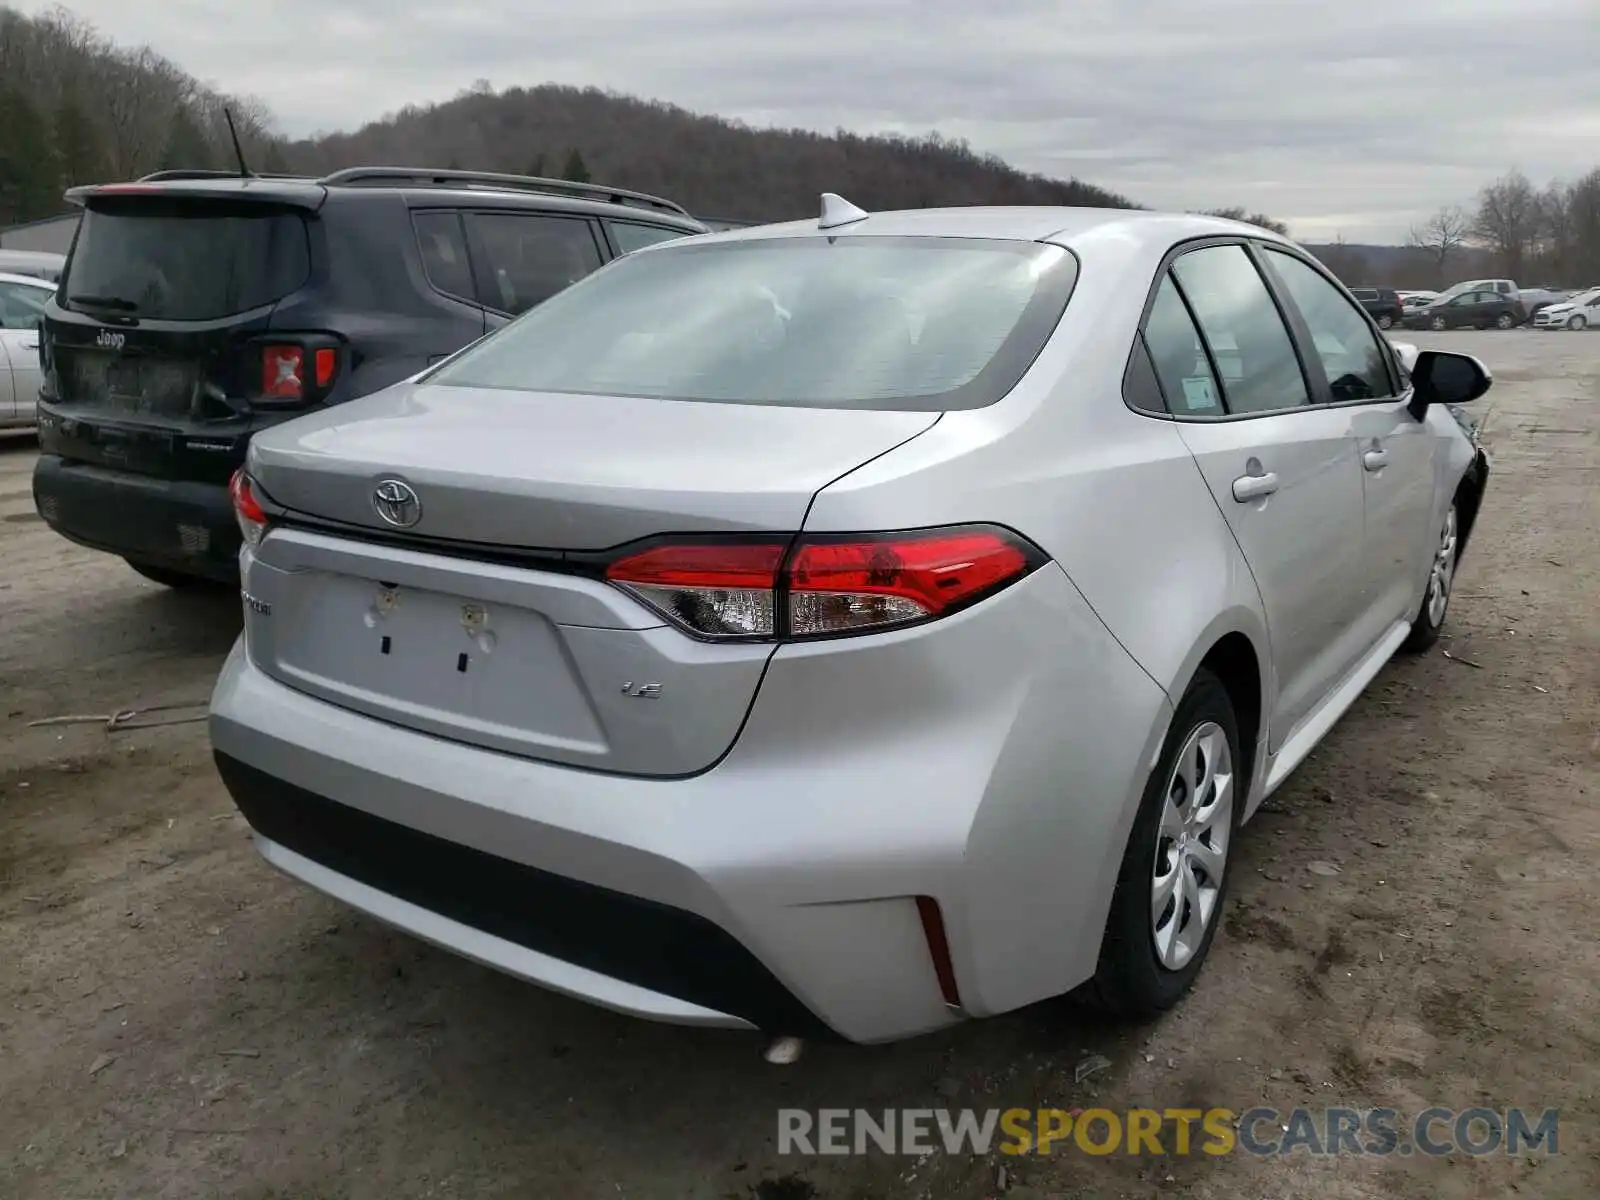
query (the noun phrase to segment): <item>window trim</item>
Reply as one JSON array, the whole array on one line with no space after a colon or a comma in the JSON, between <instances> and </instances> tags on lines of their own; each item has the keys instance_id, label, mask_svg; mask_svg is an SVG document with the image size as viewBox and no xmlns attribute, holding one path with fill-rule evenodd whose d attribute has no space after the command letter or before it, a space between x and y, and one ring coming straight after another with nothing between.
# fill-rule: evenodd
<instances>
[{"instance_id":1,"label":"window trim","mask_svg":"<svg viewBox=\"0 0 1600 1200\"><path fill-rule=\"evenodd\" d=\"M479 242L479 234L476 225L479 218L508 216L526 220L532 219L580 223L586 227L598 259L592 274L606 266L615 257L608 254L609 242L597 228L595 219L587 215L561 213L543 209L484 207L474 207L461 209L468 245L469 260L472 265L475 288L481 293L485 291L488 280L481 272L488 269L488 256ZM480 297L478 303L488 312L513 320L519 315L501 307L486 297Z\"/></svg>"},{"instance_id":2,"label":"window trim","mask_svg":"<svg viewBox=\"0 0 1600 1200\"><path fill-rule=\"evenodd\" d=\"M1365 306L1351 296L1346 297L1352 301L1351 306L1364 322L1382 351L1390 391L1385 395L1367 399L1335 400L1319 352L1311 356L1315 377L1320 382L1313 401L1320 407L1337 408L1392 403L1409 399L1409 387L1403 386L1395 349ZM1311 256L1294 252L1278 244L1255 241L1253 245L1263 273L1269 280L1269 286L1282 291L1281 302L1293 312L1296 323L1291 331L1315 352L1314 336L1286 283L1278 276L1271 263L1269 253L1283 253L1306 265L1341 293L1349 293L1333 274Z\"/></svg>"},{"instance_id":3,"label":"window trim","mask_svg":"<svg viewBox=\"0 0 1600 1200\"><path fill-rule=\"evenodd\" d=\"M455 217L466 259L469 281L475 294L479 285L471 244L468 238L462 209L451 207L416 207L409 210L410 221L419 256L424 282L434 293L452 301L465 304L481 314L486 305L477 295L465 296L448 290L438 285L428 272L426 254L422 247L422 234L416 223L417 217L443 215Z\"/></svg>"}]
</instances>

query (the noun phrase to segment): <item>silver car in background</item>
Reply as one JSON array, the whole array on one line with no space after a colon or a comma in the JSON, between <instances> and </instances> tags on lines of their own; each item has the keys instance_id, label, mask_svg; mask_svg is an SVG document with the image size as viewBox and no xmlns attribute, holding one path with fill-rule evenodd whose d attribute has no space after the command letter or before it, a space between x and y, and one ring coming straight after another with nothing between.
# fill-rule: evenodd
<instances>
[{"instance_id":1,"label":"silver car in background","mask_svg":"<svg viewBox=\"0 0 1600 1200\"><path fill-rule=\"evenodd\" d=\"M56 290L55 285L36 276L0 273L0 430L34 428L37 423L37 401L43 378L39 349L40 325L45 304Z\"/></svg>"},{"instance_id":2,"label":"silver car in background","mask_svg":"<svg viewBox=\"0 0 1600 1200\"><path fill-rule=\"evenodd\" d=\"M1172 1006L1199 972L1219 922L1238 828L1315 746L1394 652L1436 640L1489 466L1447 406L1479 397L1491 380L1474 358L1394 347L1314 258L1265 230L1214 218L1086 209L1005 208L867 214L830 195L818 220L689 238L627 255L415 380L257 434L233 489L241 527L245 630L216 684L210 724L218 767L271 864L410 933L540 985L646 1018L868 1042L900 1038L1073 991L1130 1015Z\"/></svg>"}]
</instances>

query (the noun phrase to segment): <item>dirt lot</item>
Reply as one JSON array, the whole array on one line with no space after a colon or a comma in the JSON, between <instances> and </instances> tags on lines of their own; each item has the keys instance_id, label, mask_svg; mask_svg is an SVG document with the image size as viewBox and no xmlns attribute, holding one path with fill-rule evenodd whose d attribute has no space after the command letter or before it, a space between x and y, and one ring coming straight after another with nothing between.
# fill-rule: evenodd
<instances>
[{"instance_id":1,"label":"dirt lot","mask_svg":"<svg viewBox=\"0 0 1600 1200\"><path fill-rule=\"evenodd\" d=\"M1600 337L1522 333L1419 336L1421 342L1473 349L1495 368L1499 386L1478 408L1497 467L1441 653L1393 664L1246 833L1229 918L1196 994L1169 1019L1135 1030L1088 1025L1061 1003L888 1048L813 1047L796 1067L767 1067L754 1037L634 1023L521 985L363 920L273 872L257 859L210 765L201 709L169 708L157 728L27 727L36 718L202 701L239 622L232 596L176 596L54 536L33 516L30 443L0 445L0 1186L4 1197L366 1197L979 1198L996 1193L996 1161L969 1157L782 1159L775 1153L777 1107L1227 1106L1560 1107L1560 1155L1544 1159L1091 1158L1073 1151L1007 1164L1013 1195L1076 1197L1600 1196L1600 811ZM1073 1068L1088 1052L1106 1055L1111 1069L1077 1085Z\"/></svg>"}]
</instances>

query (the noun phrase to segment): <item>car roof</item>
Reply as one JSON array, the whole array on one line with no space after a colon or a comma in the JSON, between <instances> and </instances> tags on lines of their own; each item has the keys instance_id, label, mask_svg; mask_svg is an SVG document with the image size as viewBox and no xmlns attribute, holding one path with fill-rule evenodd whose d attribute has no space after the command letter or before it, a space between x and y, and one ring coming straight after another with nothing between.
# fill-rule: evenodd
<instances>
[{"instance_id":1,"label":"car roof","mask_svg":"<svg viewBox=\"0 0 1600 1200\"><path fill-rule=\"evenodd\" d=\"M214 170L175 170L158 172L133 181L76 187L66 192L67 201L84 206L102 198L144 194L207 199L248 198L313 210L320 208L332 194L389 193L436 197L442 194L509 206L614 214L620 211L641 212L686 223L696 232L705 228L679 204L661 197L604 184L487 172L407 167L353 167L319 177L288 175L243 176Z\"/></svg>"},{"instance_id":2,"label":"car roof","mask_svg":"<svg viewBox=\"0 0 1600 1200\"><path fill-rule=\"evenodd\" d=\"M851 223L822 228L817 218L713 233L696 239L701 244L717 241L743 241L775 238L875 236L1047 241L1073 248L1108 239L1147 248L1210 236L1248 236L1290 245L1290 240L1262 227L1223 218L1140 210L1034 206L999 206L887 211L869 214Z\"/></svg>"},{"instance_id":3,"label":"car roof","mask_svg":"<svg viewBox=\"0 0 1600 1200\"><path fill-rule=\"evenodd\" d=\"M51 281L39 277L16 273L0 272L0 282L29 285L54 291L58 285Z\"/></svg>"}]
</instances>

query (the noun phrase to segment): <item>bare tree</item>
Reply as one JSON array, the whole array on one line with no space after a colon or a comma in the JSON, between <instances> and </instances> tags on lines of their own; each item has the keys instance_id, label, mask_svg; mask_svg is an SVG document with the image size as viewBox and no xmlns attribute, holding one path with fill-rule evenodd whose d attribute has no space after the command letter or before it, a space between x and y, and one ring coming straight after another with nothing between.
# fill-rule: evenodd
<instances>
[{"instance_id":1,"label":"bare tree","mask_svg":"<svg viewBox=\"0 0 1600 1200\"><path fill-rule=\"evenodd\" d=\"M1460 206L1446 206L1438 210L1421 225L1411 227L1406 245L1427 252L1431 266L1434 284L1441 285L1446 282L1446 272L1449 262L1465 243L1472 227L1471 219Z\"/></svg>"},{"instance_id":2,"label":"bare tree","mask_svg":"<svg viewBox=\"0 0 1600 1200\"><path fill-rule=\"evenodd\" d=\"M1520 279L1540 227L1540 199L1532 184L1522 172L1515 170L1485 186L1480 193L1473 228L1473 235L1496 255L1502 269L1511 277Z\"/></svg>"}]
</instances>

